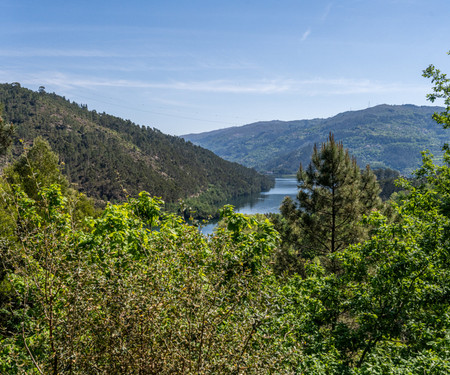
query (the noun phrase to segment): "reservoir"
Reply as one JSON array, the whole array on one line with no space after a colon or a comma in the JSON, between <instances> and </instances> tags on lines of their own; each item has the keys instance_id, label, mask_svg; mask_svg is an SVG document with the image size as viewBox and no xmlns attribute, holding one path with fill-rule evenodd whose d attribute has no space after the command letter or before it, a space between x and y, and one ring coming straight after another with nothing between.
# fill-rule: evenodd
<instances>
[{"instance_id":1,"label":"reservoir","mask_svg":"<svg viewBox=\"0 0 450 375\"><path fill-rule=\"evenodd\" d=\"M293 178L275 178L275 186L269 191L244 197L229 203L235 206L235 212L251 215L259 213L263 214L268 213L279 213L279 208L284 198L288 196L295 200L297 192L297 180L294 176ZM202 228L201 230L203 234L211 234L216 224L217 223L210 223Z\"/></svg>"}]
</instances>

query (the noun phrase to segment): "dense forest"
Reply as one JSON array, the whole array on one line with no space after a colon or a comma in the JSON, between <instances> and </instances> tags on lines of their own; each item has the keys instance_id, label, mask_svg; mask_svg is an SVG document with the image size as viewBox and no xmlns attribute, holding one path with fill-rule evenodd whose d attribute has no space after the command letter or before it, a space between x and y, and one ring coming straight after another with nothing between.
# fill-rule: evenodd
<instances>
[{"instance_id":1,"label":"dense forest","mask_svg":"<svg viewBox=\"0 0 450 375\"><path fill-rule=\"evenodd\" d=\"M443 164L435 164L431 153L425 153L412 181L400 177L396 183L403 189L383 203L375 174L369 167L361 168L344 144L331 133L313 148L311 158L296 171L299 188L296 200L284 199L280 214L248 216L235 212L228 204L221 209L222 221L213 234L206 236L179 216L164 210L161 199L146 192L128 196L125 201L98 209L69 183L50 144L43 137L10 163L0 177L0 374L340 374L347 375L366 374L450 374L450 148L443 143ZM428 100L444 99L446 108L432 118L445 129L450 128L450 78L431 65L423 73L435 84ZM1 151L9 147L10 126L0 119ZM396 176L393 171L379 175L388 180Z\"/></svg>"},{"instance_id":2,"label":"dense forest","mask_svg":"<svg viewBox=\"0 0 450 375\"><path fill-rule=\"evenodd\" d=\"M292 121L274 121L260 122L238 127L227 128L205 133L184 135L184 138L213 151L218 155L230 161L238 161L249 167L253 167L260 171L270 171L276 174L292 174L296 172L300 162L307 163L311 157L314 144L322 142L330 132L348 148L351 154L356 157L361 166L369 165L373 168L388 168L399 171L403 175L407 175L420 166L421 160L420 152L428 149L440 160L442 156L441 145L447 138L446 133L434 123L431 117L434 112L442 110L442 108L430 106L398 105L381 105L362 110L345 112L330 118Z\"/></svg>"},{"instance_id":3,"label":"dense forest","mask_svg":"<svg viewBox=\"0 0 450 375\"><path fill-rule=\"evenodd\" d=\"M17 83L0 85L0 101L4 107L3 112L4 122L13 125L16 137L11 153L13 157L21 153L24 147L29 147L38 136L46 139L60 158L64 166L63 171L70 181L88 196L105 201L123 201L127 195L134 195L144 190L161 197L167 202L175 202L179 199L188 199L188 203L205 215L215 211L213 206L232 197L266 190L274 185L272 180L238 164L225 161L209 151L177 137L165 135L156 129L137 125L131 122L106 114L88 110L87 106L69 102L64 98L53 93L46 93L43 87L37 92L23 88Z\"/></svg>"}]
</instances>

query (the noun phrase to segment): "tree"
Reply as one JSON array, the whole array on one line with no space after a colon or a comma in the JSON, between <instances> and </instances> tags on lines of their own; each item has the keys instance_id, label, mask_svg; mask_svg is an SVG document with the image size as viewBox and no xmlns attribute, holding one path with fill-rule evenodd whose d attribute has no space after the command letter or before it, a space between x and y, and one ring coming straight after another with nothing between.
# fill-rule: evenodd
<instances>
[{"instance_id":1,"label":"tree","mask_svg":"<svg viewBox=\"0 0 450 375\"><path fill-rule=\"evenodd\" d=\"M11 144L14 131L13 126L10 124L5 124L3 119L2 116L2 109L0 106L0 156L3 156L6 152L8 148Z\"/></svg>"},{"instance_id":2,"label":"tree","mask_svg":"<svg viewBox=\"0 0 450 375\"><path fill-rule=\"evenodd\" d=\"M342 250L352 243L356 243L362 239L367 231L359 222L364 215L380 206L379 189L375 176L368 166L362 172L355 161L344 148L342 143L335 142L334 137L331 133L326 142L322 144L320 151L315 144L311 162L306 170L301 164L297 176L299 183L298 187L297 204L287 197L283 203L281 209L282 215L287 221L290 231L296 233L296 250L302 258L313 258Z\"/></svg>"},{"instance_id":3,"label":"tree","mask_svg":"<svg viewBox=\"0 0 450 375\"><path fill-rule=\"evenodd\" d=\"M341 273L327 273L323 266L314 262L307 263L304 277L295 276L290 278L284 288L284 298L292 303L286 306L284 319L289 320L289 330L279 329L280 335L294 332L296 342L300 344L301 358L295 365L296 373L321 374L450 374L450 306L449 302L450 258L450 150L446 147L444 157L445 164L438 166L432 163L432 154L423 153L423 166L415 172L417 178L414 182L401 179L399 184L404 190L403 198L391 203L396 218L392 221L376 210L364 219L364 224L372 228L370 239L324 256L340 263ZM436 85L430 100L438 97L446 100L447 110L433 117L446 128L450 122L450 100L449 82L445 76L433 67L426 72Z\"/></svg>"},{"instance_id":4,"label":"tree","mask_svg":"<svg viewBox=\"0 0 450 375\"><path fill-rule=\"evenodd\" d=\"M416 173L421 179L426 181L428 185L432 187L439 196L441 200L441 208L448 218L450 215L450 148L448 142L443 145L444 154L443 157L444 161L444 165L438 166L433 163L433 155L428 152L423 153L423 165ZM432 65L423 71L423 76L431 79L435 86L432 88L433 92L426 97L432 102L439 98L444 100L445 108L443 112L434 114L433 117L436 122L442 125L444 129L450 128L450 80L445 73L442 73ZM450 50L447 54L450 55Z\"/></svg>"},{"instance_id":5,"label":"tree","mask_svg":"<svg viewBox=\"0 0 450 375\"><path fill-rule=\"evenodd\" d=\"M197 374L216 373L255 374L276 372L278 354L267 333L271 319L269 312L273 287L269 259L279 237L268 220L258 221L233 212L229 205L221 211L228 227L219 229L208 240L193 226L186 225L180 217L164 214L161 209L162 201L145 192L121 205L109 205L98 218L88 220L88 224L74 228L66 200L57 184L38 189L39 201L29 198L19 187L2 192L0 202L8 207L15 219L8 246L0 247L0 255L13 265L7 270L5 282L17 297L15 301L6 300L1 309L17 316L19 321L8 319L8 330L0 326L0 373L88 374Z\"/></svg>"},{"instance_id":6,"label":"tree","mask_svg":"<svg viewBox=\"0 0 450 375\"><path fill-rule=\"evenodd\" d=\"M398 218L391 222L378 211L373 212L364 223L374 228L370 239L365 242L351 245L341 251L326 255L331 261L339 262L341 273L329 273L319 264L312 262L306 265L305 277L301 278L297 275L288 280L284 289L286 300L291 301L285 312L291 328L286 333L293 332L303 354L295 373L366 374L446 374L450 372L449 352L450 344L450 314L449 302L450 256L448 242L450 221L441 211L441 205L435 190L425 186L415 187L403 179L404 188L408 191L407 198L394 207Z\"/></svg>"},{"instance_id":7,"label":"tree","mask_svg":"<svg viewBox=\"0 0 450 375\"><path fill-rule=\"evenodd\" d=\"M376 176L381 190L380 194L380 198L384 201L390 199L393 194L401 191L400 187L395 185L395 181L400 178L400 174L398 171L388 168L377 168L372 171Z\"/></svg>"},{"instance_id":8,"label":"tree","mask_svg":"<svg viewBox=\"0 0 450 375\"><path fill-rule=\"evenodd\" d=\"M312 263L308 265L305 279L293 278L289 281L293 287L285 289L292 295L286 295L286 299L296 301L286 313L299 314L291 320L291 326L299 326L297 340L305 343L303 362L300 367L306 373L313 373L319 368L333 368L335 373L370 374L445 374L450 373L449 355L450 351L450 308L449 299L450 261L449 233L450 221L450 153L448 146L444 146L444 165L438 166L433 163L431 154L423 152L423 165L415 172L417 179L412 182L401 178L400 185L406 190L402 199L392 205L396 219L389 220L379 212L372 212L364 222L373 228L371 238L363 243L355 244L327 256L338 261L342 271L338 274L326 274L321 266ZM445 99L446 111L433 115L434 119L445 128L450 128L450 80L432 65L423 74L434 82L433 94L428 95L429 100ZM302 311L312 312L307 319Z\"/></svg>"},{"instance_id":9,"label":"tree","mask_svg":"<svg viewBox=\"0 0 450 375\"><path fill-rule=\"evenodd\" d=\"M53 152L48 142L41 137L37 137L33 142L33 146L23 154L9 167L5 170L5 174L10 182L14 184L19 184L27 195L33 199L37 199L40 188L49 186L52 184L58 184L64 193L68 191L69 183L60 170L59 156Z\"/></svg>"},{"instance_id":10,"label":"tree","mask_svg":"<svg viewBox=\"0 0 450 375\"><path fill-rule=\"evenodd\" d=\"M431 78L432 82L436 85L432 88L433 92L427 95L427 99L434 103L437 98L441 98L444 99L445 109L442 113L434 113L433 118L438 124L442 124L444 129L446 128L450 128L450 80L445 73L441 73L441 71L431 64L428 68L423 71L423 77L427 78ZM446 54L450 55L450 51Z\"/></svg>"}]
</instances>

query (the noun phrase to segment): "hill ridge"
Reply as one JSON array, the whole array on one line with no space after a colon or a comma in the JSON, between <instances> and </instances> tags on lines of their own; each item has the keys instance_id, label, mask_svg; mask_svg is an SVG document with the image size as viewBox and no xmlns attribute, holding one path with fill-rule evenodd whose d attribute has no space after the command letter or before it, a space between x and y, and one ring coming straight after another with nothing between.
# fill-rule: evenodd
<instances>
[{"instance_id":1,"label":"hill ridge","mask_svg":"<svg viewBox=\"0 0 450 375\"><path fill-rule=\"evenodd\" d=\"M311 156L313 145L323 143L330 132L334 133L336 139L343 142L361 165L369 164L373 167L385 167L398 170L403 174L409 174L421 164L421 150L429 149L440 159L442 155L441 147L446 139L445 132L432 120L431 115L443 108L435 106L417 106L412 104L398 105L381 104L364 110L347 111L328 118L284 121L277 120L261 121L239 127L227 128L205 133L182 135L185 139L209 149L225 159L233 161L239 160L245 165L261 171L277 174L291 174L296 172L300 163L308 163Z\"/></svg>"},{"instance_id":2,"label":"hill ridge","mask_svg":"<svg viewBox=\"0 0 450 375\"><path fill-rule=\"evenodd\" d=\"M123 200L127 194L134 195L144 190L169 202L207 194L210 203L228 198L257 192L269 189L273 183L271 179L239 164L223 160L212 152L179 137L164 134L158 129L142 126L115 116L88 110L87 105L80 105L54 93L36 92L22 87L17 83L12 84L0 84L0 103L4 105L3 118L14 125L17 135L10 157L16 156L23 150L20 138L27 145L31 144L33 139L39 136L47 139L64 164L64 172L72 183L77 184L81 191L94 198L105 201L116 201Z\"/></svg>"}]
</instances>

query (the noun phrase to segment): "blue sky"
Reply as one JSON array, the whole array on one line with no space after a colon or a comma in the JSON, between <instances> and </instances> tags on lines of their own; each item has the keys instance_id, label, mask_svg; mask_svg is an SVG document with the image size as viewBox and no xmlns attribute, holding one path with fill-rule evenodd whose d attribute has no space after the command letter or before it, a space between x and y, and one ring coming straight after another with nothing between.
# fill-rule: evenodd
<instances>
[{"instance_id":1,"label":"blue sky","mask_svg":"<svg viewBox=\"0 0 450 375\"><path fill-rule=\"evenodd\" d=\"M425 96L430 90L431 83L421 76L422 70L432 63L450 74L450 57L445 54L450 48L450 0L444 0L272 0L163 0L91 1L1 0L0 5L0 82L19 82L25 87L35 90L40 86L98 111L105 112L176 135L199 132L265 120L288 120L328 117L344 111L362 109L382 103L428 105Z\"/></svg>"}]
</instances>

